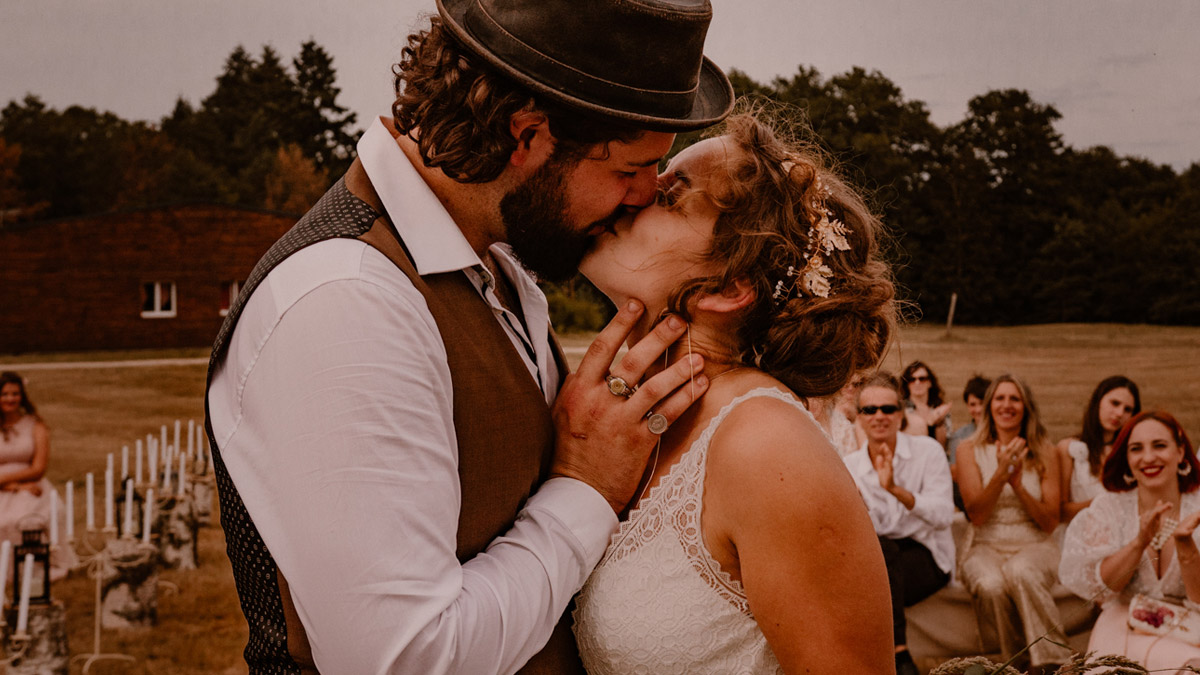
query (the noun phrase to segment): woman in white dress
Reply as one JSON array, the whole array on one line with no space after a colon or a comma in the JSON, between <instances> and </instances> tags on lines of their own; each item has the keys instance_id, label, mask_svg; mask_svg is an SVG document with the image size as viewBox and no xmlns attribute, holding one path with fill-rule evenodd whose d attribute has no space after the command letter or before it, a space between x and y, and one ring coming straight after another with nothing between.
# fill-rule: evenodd
<instances>
[{"instance_id":1,"label":"woman in white dress","mask_svg":"<svg viewBox=\"0 0 1200 675\"><path fill-rule=\"evenodd\" d=\"M1118 375L1109 377L1100 382L1093 392L1083 417L1080 435L1061 440L1057 447L1063 498L1062 519L1064 523L1069 522L1097 496L1104 491L1100 478L1102 464L1111 450L1114 438L1130 418L1141 411L1139 389L1133 381L1123 376Z\"/></svg>"},{"instance_id":2,"label":"woman in white dress","mask_svg":"<svg viewBox=\"0 0 1200 675\"><path fill-rule=\"evenodd\" d=\"M1186 606L1171 613L1190 613L1194 618L1200 610L1200 553L1195 536L1200 517L1200 466L1188 437L1175 418L1164 412L1147 412L1134 416L1119 434L1101 475L1106 490L1074 518L1067 530L1059 572L1063 584L1082 597L1099 601L1103 610L1093 628L1087 650L1105 654L1122 654L1150 669L1176 669L1187 665L1200 666L1200 647L1171 635L1156 635L1130 628L1130 603L1138 594ZM1175 618L1156 611L1165 620L1161 625L1170 626Z\"/></svg>"},{"instance_id":3,"label":"woman in white dress","mask_svg":"<svg viewBox=\"0 0 1200 675\"><path fill-rule=\"evenodd\" d=\"M854 193L821 165L815 155L783 140L753 114L731 116L722 134L681 151L660 176L659 201L600 235L580 270L618 305L634 297L646 303L648 320L629 338L633 341L650 330L660 310L688 320L689 334L672 348L671 359L702 354L709 390L662 435L641 492L577 601L575 631L588 673L891 673L894 655L886 569L870 520L841 459L802 402L836 393L855 373L878 364L894 326L893 287L876 245L877 222Z\"/></svg>"},{"instance_id":4,"label":"woman in white dress","mask_svg":"<svg viewBox=\"0 0 1200 675\"><path fill-rule=\"evenodd\" d=\"M994 628L1006 660L1027 645L1033 673L1053 672L1072 656L1061 628L1058 610L1050 591L1057 578L1059 547L1052 534L1058 525L1061 508L1058 465L1029 387L1013 375L1002 375L994 380L987 392L982 426L958 447L955 475L972 529L972 540L960 563L960 579L971 594L981 633ZM1050 640L1036 640L1045 634Z\"/></svg>"}]
</instances>

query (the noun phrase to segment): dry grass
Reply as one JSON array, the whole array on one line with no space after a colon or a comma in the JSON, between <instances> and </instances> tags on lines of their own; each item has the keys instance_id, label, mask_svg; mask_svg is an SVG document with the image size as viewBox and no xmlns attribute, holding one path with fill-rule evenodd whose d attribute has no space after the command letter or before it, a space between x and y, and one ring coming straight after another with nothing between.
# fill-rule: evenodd
<instances>
[{"instance_id":1,"label":"dry grass","mask_svg":"<svg viewBox=\"0 0 1200 675\"><path fill-rule=\"evenodd\" d=\"M908 326L887 359L886 367L895 370L914 358L928 362L957 406L953 414L960 422L967 414L957 398L966 379L975 371L990 375L1011 371L1030 381L1053 439L1073 433L1092 387L1105 376L1122 372L1140 383L1146 407L1162 407L1177 415L1193 434L1200 432L1200 379L1194 363L1200 352L1200 329L1098 325L1065 325L1009 328L956 328L952 339L945 339L941 327ZM205 366L71 368L64 360L110 360L112 355L76 354L67 359L62 356L6 358L4 367L18 369L35 361L58 361L60 367L27 369L30 392L52 430L52 459L48 477L60 487L67 480L81 482L88 471L103 472L105 453L114 452L119 463L120 447L177 419L202 418ZM248 632L240 612L219 528L201 531L201 570L190 572L165 572L162 578L179 586L179 594L160 594L159 626L149 631L104 631L104 651L119 651L139 657L137 664L97 663L91 673L168 674L241 673L246 671L240 655ZM86 653L92 649L93 582L79 575L55 585L53 595L67 601L70 645L74 653ZM124 354L129 358L196 357L199 351ZM585 337L567 337L563 343L576 355L589 342Z\"/></svg>"}]
</instances>

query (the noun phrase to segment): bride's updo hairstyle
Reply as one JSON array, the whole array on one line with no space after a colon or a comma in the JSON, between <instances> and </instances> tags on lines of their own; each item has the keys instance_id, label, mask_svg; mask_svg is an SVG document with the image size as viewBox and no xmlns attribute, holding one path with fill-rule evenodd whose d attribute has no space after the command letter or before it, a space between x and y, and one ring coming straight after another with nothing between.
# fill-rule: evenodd
<instances>
[{"instance_id":1,"label":"bride's updo hairstyle","mask_svg":"<svg viewBox=\"0 0 1200 675\"><path fill-rule=\"evenodd\" d=\"M741 279L754 289L754 301L743 311L732 347L741 363L755 366L781 381L802 398L834 395L858 372L875 368L882 358L896 324L895 291L888 266L880 258L878 240L882 226L857 193L837 177L823 162L819 151L807 144L788 140L769 123L760 108L733 115L712 134L725 137L729 151L724 164L705 191L718 210L711 247L702 260L723 271L687 281L671 293L670 310L688 317L687 309L698 294L717 294Z\"/></svg>"}]
</instances>

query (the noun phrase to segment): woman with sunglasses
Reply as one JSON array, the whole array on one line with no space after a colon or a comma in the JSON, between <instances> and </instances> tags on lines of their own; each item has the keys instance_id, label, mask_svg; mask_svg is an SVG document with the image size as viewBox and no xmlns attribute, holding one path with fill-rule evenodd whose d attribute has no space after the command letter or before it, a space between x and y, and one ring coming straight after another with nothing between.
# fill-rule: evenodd
<instances>
[{"instance_id":1,"label":"woman with sunglasses","mask_svg":"<svg viewBox=\"0 0 1200 675\"><path fill-rule=\"evenodd\" d=\"M1040 419L1031 391L1024 382L1012 375L1001 375L988 388L981 428L958 447L955 475L972 529L972 542L960 565L960 577L971 594L982 634L989 625L995 627L1004 659L1010 658L1028 644L1033 673L1053 672L1072 655L1066 647L1058 611L1050 591L1057 578L1059 548L1052 534L1060 520L1059 465Z\"/></svg>"},{"instance_id":2,"label":"woman with sunglasses","mask_svg":"<svg viewBox=\"0 0 1200 675\"><path fill-rule=\"evenodd\" d=\"M1166 412L1144 412L1133 417L1119 433L1100 474L1105 491L1095 497L1090 506L1080 512L1067 529L1059 572L1064 585L1080 596L1098 601L1103 609L1092 630L1087 651L1121 654L1154 671L1200 665L1200 648L1183 640L1180 633L1169 630L1178 618L1191 613L1194 622L1200 599L1200 550L1194 535L1200 519L1200 466L1191 443L1178 421ZM1186 607L1151 604L1130 609L1138 595ZM1130 629L1130 621L1140 622L1144 631Z\"/></svg>"},{"instance_id":3,"label":"woman with sunglasses","mask_svg":"<svg viewBox=\"0 0 1200 675\"><path fill-rule=\"evenodd\" d=\"M951 527L954 511L951 476L944 451L932 438L899 433L905 412L901 406L900 383L892 374L877 373L864 383L858 397L858 418L868 438L857 451L846 456L844 460L866 505L884 554L890 588L897 675L916 675L918 671L907 649L904 608L918 603L944 587L949 581L955 558L955 550Z\"/></svg>"},{"instance_id":4,"label":"woman with sunglasses","mask_svg":"<svg viewBox=\"0 0 1200 675\"><path fill-rule=\"evenodd\" d=\"M944 447L952 427L950 417L950 403L945 401L936 376L926 364L920 361L913 361L904 370L901 377L901 392L904 397L908 424L905 432L915 435L927 434Z\"/></svg>"}]
</instances>

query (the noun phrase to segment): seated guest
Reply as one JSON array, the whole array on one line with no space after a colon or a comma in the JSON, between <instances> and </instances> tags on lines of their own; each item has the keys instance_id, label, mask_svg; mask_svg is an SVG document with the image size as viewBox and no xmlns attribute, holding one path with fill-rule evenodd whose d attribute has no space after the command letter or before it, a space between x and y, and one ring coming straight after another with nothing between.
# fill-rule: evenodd
<instances>
[{"instance_id":1,"label":"seated guest","mask_svg":"<svg viewBox=\"0 0 1200 675\"><path fill-rule=\"evenodd\" d=\"M1191 615L1193 621L1200 598L1200 551L1194 534L1200 521L1200 465L1188 437L1174 417L1164 412L1139 413L1121 430L1102 469L1102 484L1106 490L1095 497L1089 507L1079 512L1067 528L1059 574L1063 584L1082 597L1099 601L1103 609L1091 632L1088 651L1125 655L1153 672L1200 665L1200 647L1185 642L1167 630L1165 635L1150 634L1156 623L1168 628L1175 622L1163 609L1177 616ZM1131 611L1130 604L1138 595L1187 607L1144 607ZM1140 622L1145 631L1130 628L1130 620Z\"/></svg>"},{"instance_id":2,"label":"seated guest","mask_svg":"<svg viewBox=\"0 0 1200 675\"><path fill-rule=\"evenodd\" d=\"M49 431L27 394L23 378L13 371L0 372L0 540L8 540L15 545L21 542L21 527L37 526L48 529L52 486L45 476L49 454ZM58 547L52 563L52 574L57 578L64 576L75 559L68 547Z\"/></svg>"},{"instance_id":3,"label":"seated guest","mask_svg":"<svg viewBox=\"0 0 1200 675\"><path fill-rule=\"evenodd\" d=\"M1129 419L1141 411L1139 390L1134 382L1123 376L1106 377L1094 390L1084 413L1081 431L1078 436L1062 440L1057 446L1063 499L1062 520L1068 522L1091 503L1092 499L1104 491L1100 476L1102 464L1110 452L1115 437Z\"/></svg>"},{"instance_id":4,"label":"seated guest","mask_svg":"<svg viewBox=\"0 0 1200 675\"><path fill-rule=\"evenodd\" d=\"M867 438L860 449L843 458L866 504L885 557L891 593L897 675L915 675L917 671L906 645L904 608L919 602L948 584L955 560L954 543L950 527L954 511L951 495L952 483L946 458L941 446L932 438L899 433L904 414L901 404L900 384L893 375L879 373L866 380L858 396L858 416Z\"/></svg>"},{"instance_id":5,"label":"seated guest","mask_svg":"<svg viewBox=\"0 0 1200 675\"><path fill-rule=\"evenodd\" d=\"M833 396L815 401L811 408L814 416L833 441L833 446L840 456L844 456L857 450L866 437L861 427L855 423L858 403L858 395L865 379L864 374L858 374Z\"/></svg>"},{"instance_id":6,"label":"seated guest","mask_svg":"<svg viewBox=\"0 0 1200 675\"><path fill-rule=\"evenodd\" d=\"M1051 534L1058 525L1061 507L1058 465L1028 386L1012 375L1002 375L993 382L985 396L983 422L974 436L959 444L955 474L968 518L973 525L972 544L961 560L960 578L972 597L981 634L990 626L995 629L1004 659L1010 659L1027 645L1033 673L1052 673L1072 656L1061 628L1059 613L1050 591L1055 582L1059 556L1057 541Z\"/></svg>"},{"instance_id":7,"label":"seated guest","mask_svg":"<svg viewBox=\"0 0 1200 675\"><path fill-rule=\"evenodd\" d=\"M901 377L901 392L904 398L907 421L907 434L920 435L926 432L944 447L951 429L950 404L943 400L943 394L935 374L927 365L920 361L914 361L905 368Z\"/></svg>"},{"instance_id":8,"label":"seated guest","mask_svg":"<svg viewBox=\"0 0 1200 675\"><path fill-rule=\"evenodd\" d=\"M962 441L972 436L980 425L984 410L984 398L991 381L979 374L974 374L967 382L963 391L962 398L967 407L970 418L968 422L951 433L947 442L947 452L950 464L954 466L957 447Z\"/></svg>"}]
</instances>

